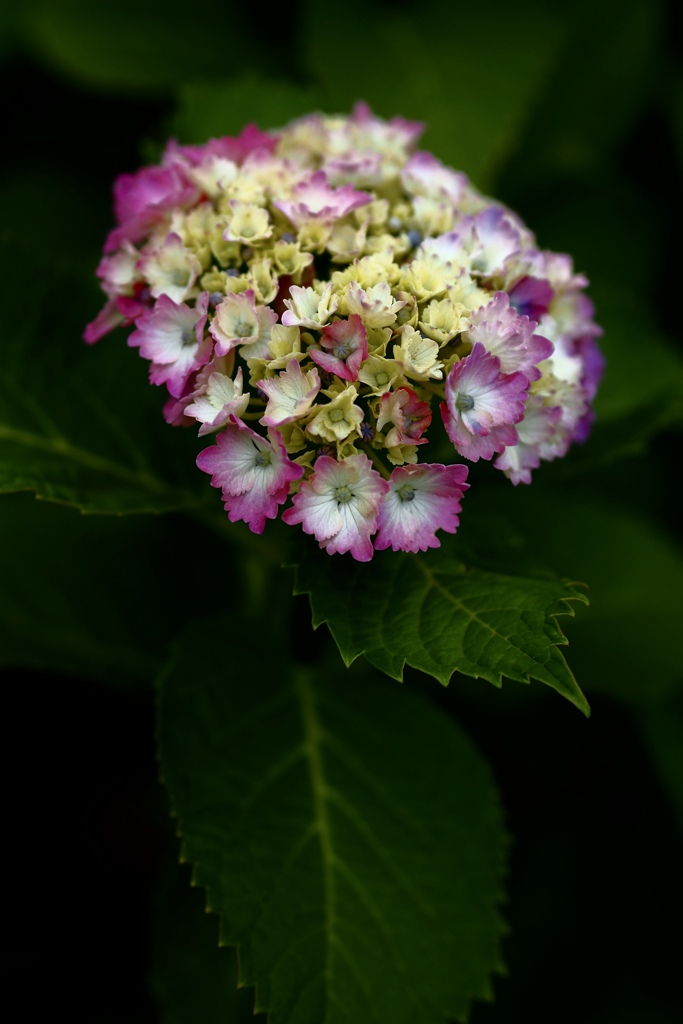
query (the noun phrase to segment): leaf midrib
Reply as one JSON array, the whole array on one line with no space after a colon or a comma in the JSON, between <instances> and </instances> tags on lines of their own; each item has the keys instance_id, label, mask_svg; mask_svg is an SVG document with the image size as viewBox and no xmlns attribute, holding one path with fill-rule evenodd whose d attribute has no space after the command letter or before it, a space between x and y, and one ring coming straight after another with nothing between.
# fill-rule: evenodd
<instances>
[{"instance_id":1,"label":"leaf midrib","mask_svg":"<svg viewBox=\"0 0 683 1024\"><path fill-rule=\"evenodd\" d=\"M503 634L482 619L461 600L451 593L420 560L416 559L417 564L430 585L443 594L447 599L464 613L470 620L475 622L508 645L523 657L532 661L543 668L547 668L547 662L542 662L525 651L516 644L508 637Z\"/></svg>"},{"instance_id":2,"label":"leaf midrib","mask_svg":"<svg viewBox=\"0 0 683 1024\"><path fill-rule=\"evenodd\" d=\"M360 832L373 848L375 856L382 860L383 852L377 848L375 838L367 835L367 829L354 810L327 781L323 763L323 747L331 739L316 713L317 699L308 677L300 671L295 678L295 691L301 707L304 741L300 749L308 764L313 802L313 826L319 837L323 873L325 932L326 943L324 975L328 993L333 990L334 952L342 957L356 977L360 988L367 994L363 978L336 930L337 920L337 890L335 872L346 879L362 901L387 945L388 950L404 980L408 976L407 966L397 954L391 935L365 886L353 869L335 854L328 807L335 805ZM406 881L399 873L405 896L412 899L423 915L430 919L433 915L433 908L427 906L417 893L412 892ZM415 1000L415 993L409 989L410 998ZM391 863L384 865L391 872Z\"/></svg>"},{"instance_id":3,"label":"leaf midrib","mask_svg":"<svg viewBox=\"0 0 683 1024\"><path fill-rule=\"evenodd\" d=\"M51 438L6 426L0 424L0 440L10 441L48 454L70 460L97 472L113 476L128 483L133 483L157 494L170 494L175 492L169 486L145 470L134 470L106 458L84 450L60 436Z\"/></svg>"},{"instance_id":4,"label":"leaf midrib","mask_svg":"<svg viewBox=\"0 0 683 1024\"><path fill-rule=\"evenodd\" d=\"M325 948L325 973L326 984L329 988L332 975L332 957L336 920L336 887L334 873L334 857L326 797L327 789L322 761L321 750L322 731L315 710L315 699L307 677L302 673L298 673L295 682L296 693L300 702L304 735L304 755L308 764L313 802L313 813L319 839L322 863L323 878L325 926L326 941Z\"/></svg>"}]
</instances>

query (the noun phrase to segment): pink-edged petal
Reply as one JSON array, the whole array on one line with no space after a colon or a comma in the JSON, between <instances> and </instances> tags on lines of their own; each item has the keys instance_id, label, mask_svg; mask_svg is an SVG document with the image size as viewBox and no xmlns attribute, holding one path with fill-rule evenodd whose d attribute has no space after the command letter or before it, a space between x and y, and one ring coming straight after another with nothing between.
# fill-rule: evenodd
<instances>
[{"instance_id":1,"label":"pink-edged petal","mask_svg":"<svg viewBox=\"0 0 683 1024\"><path fill-rule=\"evenodd\" d=\"M461 200L467 188L468 182L466 175L454 171L443 164L429 152L422 151L413 154L407 162L401 172L401 181L405 189L413 194L437 200L446 200L456 204Z\"/></svg>"},{"instance_id":2,"label":"pink-edged petal","mask_svg":"<svg viewBox=\"0 0 683 1024\"><path fill-rule=\"evenodd\" d=\"M145 167L133 174L124 174L117 179L114 186L115 213L119 224L110 234L105 245L105 253L114 252L126 243L138 242L163 220L168 211L178 207L187 208L196 202L200 195L199 189L188 179L185 167L181 163L173 162L166 167Z\"/></svg>"},{"instance_id":3,"label":"pink-edged petal","mask_svg":"<svg viewBox=\"0 0 683 1024\"><path fill-rule=\"evenodd\" d=\"M212 345L210 338L204 338L203 332L207 317L208 293L201 293L194 309L184 304L178 304L165 295L160 296L152 310L141 315L138 319L135 330L128 339L128 346L139 347L142 356L153 361L150 370L150 381L157 385L166 384L172 396L179 398L191 373L206 363L210 357Z\"/></svg>"},{"instance_id":4,"label":"pink-edged petal","mask_svg":"<svg viewBox=\"0 0 683 1024\"><path fill-rule=\"evenodd\" d=\"M350 121L356 127L362 129L366 137L365 141L369 146L374 145L381 150L389 149L404 152L410 152L425 129L425 125L421 122L410 121L398 116L386 121L376 116L365 102L360 101L355 104Z\"/></svg>"},{"instance_id":5,"label":"pink-edged petal","mask_svg":"<svg viewBox=\"0 0 683 1024\"><path fill-rule=\"evenodd\" d=\"M499 206L493 205L476 214L462 218L452 236L454 248L459 262L470 266L472 271L487 276L502 272L510 257L520 252L523 246L523 239L510 213Z\"/></svg>"},{"instance_id":6,"label":"pink-edged petal","mask_svg":"<svg viewBox=\"0 0 683 1024\"><path fill-rule=\"evenodd\" d=\"M83 338L89 345L94 343L123 323L124 318L119 311L115 299L110 299L94 320L87 325L83 334Z\"/></svg>"},{"instance_id":7,"label":"pink-edged petal","mask_svg":"<svg viewBox=\"0 0 683 1024\"><path fill-rule=\"evenodd\" d=\"M506 448L494 463L495 468L502 470L515 485L521 482L527 484L531 483L531 471L539 466L542 458L550 459L564 453L562 446L553 451L552 446L548 444L556 433L556 428L562 414L561 408L543 406L541 396L536 396L529 401L525 417L517 426L518 444Z\"/></svg>"},{"instance_id":8,"label":"pink-edged petal","mask_svg":"<svg viewBox=\"0 0 683 1024\"><path fill-rule=\"evenodd\" d=\"M320 170L312 173L293 188L291 201L275 201L273 205L282 211L295 226L299 227L310 221L327 222L331 223L359 207L372 201L373 196L366 192L355 190L352 185L345 185L334 189L329 183L325 172Z\"/></svg>"},{"instance_id":9,"label":"pink-edged petal","mask_svg":"<svg viewBox=\"0 0 683 1024\"><path fill-rule=\"evenodd\" d=\"M386 434L385 441L388 448L403 444L415 444L426 443L427 439L421 436L429 427L432 417L431 409L428 404L420 400L412 389L405 387L384 394L381 398L377 426L377 430L383 430L388 423L392 423L394 427Z\"/></svg>"},{"instance_id":10,"label":"pink-edged petal","mask_svg":"<svg viewBox=\"0 0 683 1024\"><path fill-rule=\"evenodd\" d=\"M446 382L446 402L441 404L441 413L449 437L459 453L470 460L489 459L496 453L500 453L507 444L517 444L517 434L514 426L524 415L529 381L523 373L505 374L500 372L498 358L487 352L481 344L476 343L470 354L452 367Z\"/></svg>"},{"instance_id":11,"label":"pink-edged petal","mask_svg":"<svg viewBox=\"0 0 683 1024\"><path fill-rule=\"evenodd\" d=\"M278 139L276 135L263 131L254 123L249 123L242 130L239 136L235 137L226 136L209 140L205 145L193 146L181 146L174 140L170 140L166 147L163 160L164 164L172 164L182 160L194 167L200 165L208 155L242 164L252 152L261 151L272 152L277 144Z\"/></svg>"},{"instance_id":12,"label":"pink-edged petal","mask_svg":"<svg viewBox=\"0 0 683 1024\"><path fill-rule=\"evenodd\" d=\"M352 372L344 361L327 352L321 351L314 348L309 348L307 355L325 372L335 375L341 379L349 381L353 381L357 379L357 372L355 377Z\"/></svg>"},{"instance_id":13,"label":"pink-edged petal","mask_svg":"<svg viewBox=\"0 0 683 1024\"><path fill-rule=\"evenodd\" d=\"M510 303L509 296L504 292L497 292L492 302L471 314L469 327L464 337L473 343L481 343L487 351L499 359L501 371L508 374L521 371L530 382L540 379L541 373L537 364L546 359L553 353L553 344L545 336L533 333L537 325L525 315L520 315Z\"/></svg>"},{"instance_id":14,"label":"pink-edged petal","mask_svg":"<svg viewBox=\"0 0 683 1024\"><path fill-rule=\"evenodd\" d=\"M394 468L389 484L390 489L383 499L378 514L378 531L374 544L377 551L391 546L394 551L402 550L414 553L441 546L435 532L440 529L455 534L459 524L460 503L464 493L470 486L466 482L468 468L462 465L422 464Z\"/></svg>"},{"instance_id":15,"label":"pink-edged petal","mask_svg":"<svg viewBox=\"0 0 683 1024\"><path fill-rule=\"evenodd\" d=\"M309 355L321 368L345 380L354 381L358 379L358 372L368 353L367 332L360 316L353 314L347 320L341 319L323 328L320 344L328 351L322 352L313 348L309 349Z\"/></svg>"},{"instance_id":16,"label":"pink-edged petal","mask_svg":"<svg viewBox=\"0 0 683 1024\"><path fill-rule=\"evenodd\" d=\"M372 467L370 460L364 455L354 455L340 462L327 456L317 458L313 475L301 484L301 490L293 497L293 506L282 514L283 521L291 525L301 523L304 532L314 535L321 546L331 554L350 552L357 561L369 561L373 555L371 537L376 529L379 504L390 485Z\"/></svg>"},{"instance_id":17,"label":"pink-edged petal","mask_svg":"<svg viewBox=\"0 0 683 1024\"><path fill-rule=\"evenodd\" d=\"M520 315L524 315L537 322L548 312L548 308L554 296L554 291L550 284L547 280L537 278L533 276L526 275L517 281L509 291L510 305L514 307Z\"/></svg>"},{"instance_id":18,"label":"pink-edged petal","mask_svg":"<svg viewBox=\"0 0 683 1024\"><path fill-rule=\"evenodd\" d=\"M243 394L243 374L240 366L234 379L223 373L213 370L201 387L195 390L192 402L187 405L185 415L194 417L201 425L199 429L199 437L221 428L233 416L240 417L247 409L250 398L249 394Z\"/></svg>"},{"instance_id":19,"label":"pink-edged petal","mask_svg":"<svg viewBox=\"0 0 683 1024\"><path fill-rule=\"evenodd\" d=\"M291 483L302 476L303 469L289 459L280 435L276 431L268 430L268 441L234 416L216 438L216 444L200 452L197 458L198 468L212 475L211 485L221 489L225 508L232 522L244 520L254 533L262 533L267 519L276 519L279 506L286 501Z\"/></svg>"}]
</instances>

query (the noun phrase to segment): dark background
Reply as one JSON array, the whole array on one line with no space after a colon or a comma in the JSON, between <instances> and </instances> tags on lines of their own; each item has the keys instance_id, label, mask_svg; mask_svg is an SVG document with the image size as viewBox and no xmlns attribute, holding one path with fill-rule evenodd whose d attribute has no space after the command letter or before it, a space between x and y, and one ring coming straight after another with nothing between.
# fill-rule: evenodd
<instances>
[{"instance_id":1,"label":"dark background","mask_svg":"<svg viewBox=\"0 0 683 1024\"><path fill-rule=\"evenodd\" d=\"M670 5L630 1L557 10L549 4L487 5L486 14L458 5L368 4L322 11L311 4L289 4L270 21L228 4L216 9L126 0L106 17L84 2L37 2L2 14L1 70L5 153L0 179L4 236L36 254L36 268L66 260L83 276L83 292L54 304L55 322L73 322L73 344L101 304L92 278L110 221L113 177L154 159L168 133L193 142L256 118L268 128L310 108L345 110L365 96L382 116L400 114L429 123L425 145L520 213L546 247L571 252L590 280L609 362L593 440L563 468L554 466L518 501L519 515L538 516L539 556L553 568L589 583L593 607L567 626L570 661L593 706L588 722L553 694L456 678L446 694L409 676L457 715L494 766L514 838L505 953L510 975L496 980L496 1005L474 1007L472 1023L672 1024L680 1018L680 865L682 705L680 644L681 584L680 511L672 496L680 465L680 359L679 234L673 222L680 203L681 90ZM11 934L28 978L22 985L25 1018L59 1009L77 1023L249 1020L249 999L223 1010L220 987L233 969L227 953L213 954L200 1009L188 1017L181 999L169 1000L169 939L168 908L176 905L191 934L183 934L188 959L216 939L216 921L202 916L202 897L174 875L174 837L155 762L152 669L191 610L180 598L152 635L149 663L121 679L29 651L5 657L12 852L6 885L22 904ZM41 599L55 570L53 552L72 551L75 512L14 495L2 497L1 546L20 545L23 590L16 584L14 563L0 576L1 610L9 624L20 601L38 636L54 613ZM183 537L184 519L171 515L166 525L83 520L84 541L116 554L122 535L156 574L170 571L157 552L160 530ZM30 307L35 269L28 258L23 292L5 301ZM135 579L118 579L122 601L135 605ZM88 565L95 601L99 568Z\"/></svg>"}]
</instances>

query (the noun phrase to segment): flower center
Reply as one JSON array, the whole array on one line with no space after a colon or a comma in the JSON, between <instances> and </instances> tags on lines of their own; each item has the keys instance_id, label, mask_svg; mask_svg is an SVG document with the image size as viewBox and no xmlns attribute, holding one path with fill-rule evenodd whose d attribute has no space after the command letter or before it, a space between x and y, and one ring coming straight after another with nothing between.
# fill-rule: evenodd
<instances>
[{"instance_id":1,"label":"flower center","mask_svg":"<svg viewBox=\"0 0 683 1024\"><path fill-rule=\"evenodd\" d=\"M410 502L414 500L416 491L410 485L404 484L403 486L397 489L397 494L401 502Z\"/></svg>"},{"instance_id":2,"label":"flower center","mask_svg":"<svg viewBox=\"0 0 683 1024\"><path fill-rule=\"evenodd\" d=\"M334 492L334 496L338 504L344 504L349 502L353 498L353 494L348 486L349 485L342 485L335 488Z\"/></svg>"},{"instance_id":3,"label":"flower center","mask_svg":"<svg viewBox=\"0 0 683 1024\"><path fill-rule=\"evenodd\" d=\"M264 451L259 451L255 459L255 466L262 467L267 466L271 464L271 453Z\"/></svg>"},{"instance_id":4,"label":"flower center","mask_svg":"<svg viewBox=\"0 0 683 1024\"><path fill-rule=\"evenodd\" d=\"M181 337L181 341L184 346L188 346L193 345L196 341L195 330L191 328L187 328L182 331Z\"/></svg>"},{"instance_id":5,"label":"flower center","mask_svg":"<svg viewBox=\"0 0 683 1024\"><path fill-rule=\"evenodd\" d=\"M474 398L470 395L459 393L457 396L455 403L456 408L461 412L466 412L472 410L474 407Z\"/></svg>"},{"instance_id":6,"label":"flower center","mask_svg":"<svg viewBox=\"0 0 683 1024\"><path fill-rule=\"evenodd\" d=\"M376 382L379 386L383 386L388 382L389 378L386 372L382 371L376 375Z\"/></svg>"},{"instance_id":7,"label":"flower center","mask_svg":"<svg viewBox=\"0 0 683 1024\"><path fill-rule=\"evenodd\" d=\"M239 321L235 327L235 336L242 338L250 336L252 332L252 326L248 324L243 321Z\"/></svg>"},{"instance_id":8,"label":"flower center","mask_svg":"<svg viewBox=\"0 0 683 1024\"><path fill-rule=\"evenodd\" d=\"M339 422L344 419L344 414L343 410L339 409L333 409L329 414L330 421L335 422Z\"/></svg>"}]
</instances>

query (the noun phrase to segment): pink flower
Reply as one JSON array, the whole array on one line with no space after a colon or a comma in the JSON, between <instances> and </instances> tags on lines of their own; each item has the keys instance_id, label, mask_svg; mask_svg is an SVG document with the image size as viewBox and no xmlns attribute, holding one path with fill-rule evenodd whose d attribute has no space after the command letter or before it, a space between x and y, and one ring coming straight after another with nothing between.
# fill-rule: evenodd
<instances>
[{"instance_id":1,"label":"pink flower","mask_svg":"<svg viewBox=\"0 0 683 1024\"><path fill-rule=\"evenodd\" d=\"M375 549L380 550L391 546L394 551L402 550L414 553L441 546L435 535L436 529L442 529L449 533L455 533L459 524L460 501L469 484L465 483L469 469L463 465L422 464L399 467L393 471L389 485L390 489L383 499L378 513L378 531L375 541Z\"/></svg>"},{"instance_id":2,"label":"pink flower","mask_svg":"<svg viewBox=\"0 0 683 1024\"><path fill-rule=\"evenodd\" d=\"M211 338L204 339L203 332L207 317L208 293L201 293L194 309L184 304L177 304L164 293L159 297L153 309L142 314L137 321L136 328L127 341L130 347L139 347L141 356L151 360L150 381L158 385L165 383L171 395L176 398L181 397L189 375L207 362L211 351Z\"/></svg>"},{"instance_id":3,"label":"pink flower","mask_svg":"<svg viewBox=\"0 0 683 1024\"><path fill-rule=\"evenodd\" d=\"M129 295L132 293L134 285L141 280L137 265L140 253L131 243L125 242L122 248L116 253L103 257L97 269L97 275L102 282L102 288L111 298L123 294Z\"/></svg>"},{"instance_id":4,"label":"pink flower","mask_svg":"<svg viewBox=\"0 0 683 1024\"><path fill-rule=\"evenodd\" d=\"M446 401L440 408L448 436L460 454L474 462L480 458L489 459L497 452L501 452L505 446L518 443L515 425L524 415L528 384L526 376L521 373L505 374L500 372L500 360L487 352L481 343L477 343L470 354L452 367L446 382Z\"/></svg>"},{"instance_id":5,"label":"pink flower","mask_svg":"<svg viewBox=\"0 0 683 1024\"><path fill-rule=\"evenodd\" d=\"M502 207L490 206L477 214L463 217L457 226L455 234L461 248L460 262L486 277L502 271L508 259L522 250L522 238L510 215Z\"/></svg>"},{"instance_id":6,"label":"pink flower","mask_svg":"<svg viewBox=\"0 0 683 1024\"><path fill-rule=\"evenodd\" d=\"M473 312L470 319L470 325L465 336L470 342L483 344L486 350L499 359L501 372L509 374L520 371L526 376L529 382L537 380L542 376L537 364L550 356L553 351L553 344L540 334L534 334L536 323L527 316L518 314L505 292L497 292L492 302Z\"/></svg>"},{"instance_id":7,"label":"pink flower","mask_svg":"<svg viewBox=\"0 0 683 1024\"><path fill-rule=\"evenodd\" d=\"M141 288L136 288L134 296L120 295L115 300L117 309L124 319L124 325L127 326L136 321L142 314L150 311L153 306L153 302L147 289Z\"/></svg>"},{"instance_id":8,"label":"pink flower","mask_svg":"<svg viewBox=\"0 0 683 1024\"><path fill-rule=\"evenodd\" d=\"M323 328L320 344L329 351L323 352L310 347L308 353L313 361L324 370L331 373L344 380L357 381L359 368L368 355L367 333L360 316L354 313L346 320L341 319Z\"/></svg>"},{"instance_id":9,"label":"pink flower","mask_svg":"<svg viewBox=\"0 0 683 1024\"><path fill-rule=\"evenodd\" d=\"M561 444L562 440L553 448L552 442L562 411L559 406L545 407L540 395L529 399L526 413L522 421L517 424L518 441L517 445L506 447L494 464L495 468L502 470L515 485L521 482L528 484L531 482L531 470L538 468L541 458L550 459L562 455L566 446Z\"/></svg>"},{"instance_id":10,"label":"pink flower","mask_svg":"<svg viewBox=\"0 0 683 1024\"><path fill-rule=\"evenodd\" d=\"M548 281L533 276L525 275L517 281L509 290L510 305L514 307L519 314L528 316L531 320L540 321L541 317L548 312L548 307L554 296L554 292Z\"/></svg>"},{"instance_id":11,"label":"pink flower","mask_svg":"<svg viewBox=\"0 0 683 1024\"><path fill-rule=\"evenodd\" d=\"M283 513L282 519L291 526L300 522L305 533L314 535L320 544L329 554L350 552L358 561L369 561L374 554L370 538L376 530L378 509L382 498L389 490L389 485L373 468L367 456L360 454L351 456L341 462L324 455L316 460L315 471L310 478L301 484L301 490L293 497L293 507Z\"/></svg>"},{"instance_id":12,"label":"pink flower","mask_svg":"<svg viewBox=\"0 0 683 1024\"><path fill-rule=\"evenodd\" d=\"M87 325L83 334L83 338L88 344L92 344L98 341L105 335L123 323L124 319L117 307L116 299L110 299L94 320Z\"/></svg>"},{"instance_id":13,"label":"pink flower","mask_svg":"<svg viewBox=\"0 0 683 1024\"><path fill-rule=\"evenodd\" d=\"M404 151L411 151L418 138L424 133L424 123L411 121L397 116L388 121L383 120L375 115L366 103L360 101L355 104L350 120L351 124L362 129L366 137L365 141L369 149L375 146L382 151L386 148Z\"/></svg>"},{"instance_id":14,"label":"pink flower","mask_svg":"<svg viewBox=\"0 0 683 1024\"><path fill-rule=\"evenodd\" d=\"M215 431L227 423L231 416L239 417L246 411L250 398L249 394L243 394L243 380L242 369L240 366L234 379L227 375L217 371L211 372L204 384L194 392L192 402L185 407L184 414L195 418L200 423L199 436Z\"/></svg>"},{"instance_id":15,"label":"pink flower","mask_svg":"<svg viewBox=\"0 0 683 1024\"><path fill-rule=\"evenodd\" d=\"M322 169L326 174L331 184L335 186L352 183L364 187L374 187L382 182L382 161L379 153L363 152L353 152L342 156L334 155L325 160Z\"/></svg>"},{"instance_id":16,"label":"pink flower","mask_svg":"<svg viewBox=\"0 0 683 1024\"><path fill-rule=\"evenodd\" d=\"M291 482L302 477L303 469L289 459L280 435L274 430L268 430L268 440L263 438L233 415L230 423L217 435L216 444L200 452L196 459L199 469L212 474L211 485L222 489L222 498L231 523L243 519L254 533L262 534L267 519L276 519L279 506L287 500Z\"/></svg>"},{"instance_id":17,"label":"pink flower","mask_svg":"<svg viewBox=\"0 0 683 1024\"><path fill-rule=\"evenodd\" d=\"M382 430L387 423L392 422L393 426L385 437L385 443L389 448L405 444L420 444L427 443L427 439L421 436L429 427L432 417L431 409L428 404L420 400L412 389L403 387L391 392L384 393L381 398L377 429Z\"/></svg>"},{"instance_id":18,"label":"pink flower","mask_svg":"<svg viewBox=\"0 0 683 1024\"><path fill-rule=\"evenodd\" d=\"M297 228L310 221L332 222L344 216L355 209L372 201L373 197L368 193L356 190L349 184L336 189L331 187L324 171L316 171L293 187L293 199L289 201L276 201L273 205L282 211Z\"/></svg>"},{"instance_id":19,"label":"pink flower","mask_svg":"<svg viewBox=\"0 0 683 1024\"><path fill-rule=\"evenodd\" d=\"M415 195L425 196L432 199L449 201L454 204L458 203L465 193L468 182L466 175L454 171L442 164L438 159L428 152L417 152L411 156L401 172L401 181L404 187Z\"/></svg>"},{"instance_id":20,"label":"pink flower","mask_svg":"<svg viewBox=\"0 0 683 1024\"><path fill-rule=\"evenodd\" d=\"M114 186L115 211L119 226L111 232L105 245L105 253L113 252L127 242L138 242L156 225L162 221L166 213L177 207L188 207L197 201L200 194L198 189L188 178L183 165L174 162L164 167L144 167L134 174L124 174L117 179Z\"/></svg>"},{"instance_id":21,"label":"pink flower","mask_svg":"<svg viewBox=\"0 0 683 1024\"><path fill-rule=\"evenodd\" d=\"M225 136L217 139L211 139L203 146L180 146L173 139L168 143L164 155L164 164L172 164L180 159L184 159L193 166L199 166L207 155L241 164L253 151L264 150L272 152L277 143L277 136L260 130L256 124L250 122L242 130L238 137Z\"/></svg>"},{"instance_id":22,"label":"pink flower","mask_svg":"<svg viewBox=\"0 0 683 1024\"><path fill-rule=\"evenodd\" d=\"M223 358L214 358L189 375L180 395L176 397L171 397L165 404L163 410L164 418L169 425L187 427L196 425L196 419L185 415L185 410L196 398L205 394L210 376L214 373L223 374L230 376L234 368L234 351ZM200 430L200 436L204 431Z\"/></svg>"}]
</instances>

